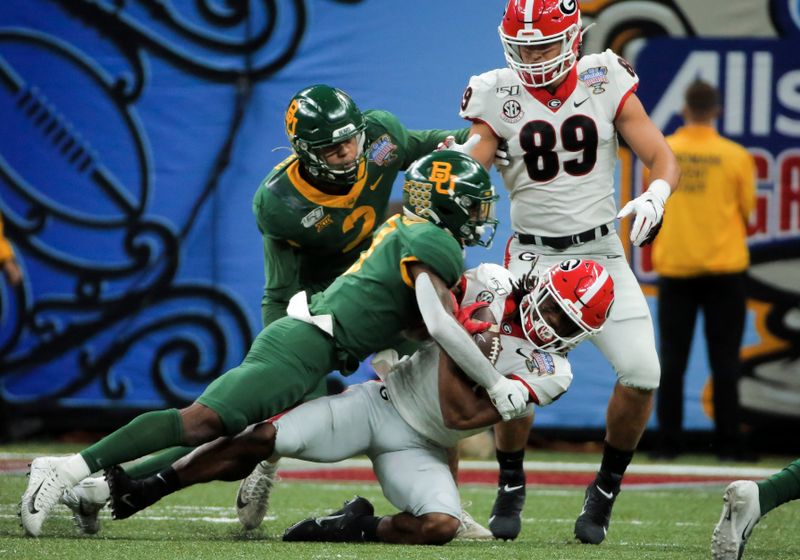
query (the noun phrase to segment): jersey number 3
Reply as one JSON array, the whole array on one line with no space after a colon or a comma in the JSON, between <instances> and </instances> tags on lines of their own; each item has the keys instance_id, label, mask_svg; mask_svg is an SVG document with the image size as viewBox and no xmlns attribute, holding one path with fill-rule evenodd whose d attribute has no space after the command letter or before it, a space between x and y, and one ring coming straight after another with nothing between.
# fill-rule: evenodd
<instances>
[{"instance_id":1,"label":"jersey number 3","mask_svg":"<svg viewBox=\"0 0 800 560\"><path fill-rule=\"evenodd\" d=\"M556 177L562 166L556 150L557 134L553 126L547 121L537 120L526 123L520 133L520 144L524 152L524 159L529 177L535 181L542 182L549 181ZM570 152L581 152L577 157L563 162L563 168L566 173L575 176L585 175L592 170L597 160L598 132L595 122L585 115L574 115L563 122L560 129L561 143L564 149Z\"/></svg>"}]
</instances>

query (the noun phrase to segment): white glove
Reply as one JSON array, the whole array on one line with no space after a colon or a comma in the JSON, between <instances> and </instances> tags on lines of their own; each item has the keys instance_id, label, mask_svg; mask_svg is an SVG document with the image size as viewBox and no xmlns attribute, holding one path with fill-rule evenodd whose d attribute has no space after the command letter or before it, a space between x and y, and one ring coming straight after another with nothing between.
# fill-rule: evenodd
<instances>
[{"instance_id":1,"label":"white glove","mask_svg":"<svg viewBox=\"0 0 800 560\"><path fill-rule=\"evenodd\" d=\"M511 162L508 153L508 146L507 141L503 140L499 142L498 147L495 153L494 164L497 169L509 166Z\"/></svg>"},{"instance_id":2,"label":"white glove","mask_svg":"<svg viewBox=\"0 0 800 560\"><path fill-rule=\"evenodd\" d=\"M527 388L518 380L502 377L492 386L486 390L492 402L504 421L505 421L527 414L527 402L529 395Z\"/></svg>"},{"instance_id":3,"label":"white glove","mask_svg":"<svg viewBox=\"0 0 800 560\"><path fill-rule=\"evenodd\" d=\"M481 138L479 134L471 135L464 144L458 144L454 136L447 136L444 141L438 144L436 151L449 150L471 155L473 148L477 145Z\"/></svg>"},{"instance_id":4,"label":"white glove","mask_svg":"<svg viewBox=\"0 0 800 560\"><path fill-rule=\"evenodd\" d=\"M636 246L646 245L653 241L660 228L663 217L665 203L671 192L670 185L662 179L656 179L649 185L648 190L641 195L627 203L617 214L618 219L624 218L632 213L636 215L631 229L630 240Z\"/></svg>"}]
</instances>

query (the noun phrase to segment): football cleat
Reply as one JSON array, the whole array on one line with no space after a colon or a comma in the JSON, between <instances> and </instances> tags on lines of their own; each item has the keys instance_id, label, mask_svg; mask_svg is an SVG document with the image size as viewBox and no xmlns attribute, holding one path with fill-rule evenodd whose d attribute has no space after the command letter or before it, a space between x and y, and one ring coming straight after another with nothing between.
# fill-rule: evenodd
<instances>
[{"instance_id":1,"label":"football cleat","mask_svg":"<svg viewBox=\"0 0 800 560\"><path fill-rule=\"evenodd\" d=\"M277 480L276 474L277 464L262 460L254 469L241 483L236 498L236 511L240 522L247 531L257 528L262 522L268 508L271 490Z\"/></svg>"},{"instance_id":2,"label":"football cleat","mask_svg":"<svg viewBox=\"0 0 800 560\"><path fill-rule=\"evenodd\" d=\"M20 505L20 514L21 522L25 532L29 536L38 537L41 533L43 524L52 509L58 504L67 484L61 479L56 470L56 465L62 458L52 457L41 457L33 460L30 466L28 485L22 497Z\"/></svg>"},{"instance_id":3,"label":"football cleat","mask_svg":"<svg viewBox=\"0 0 800 560\"><path fill-rule=\"evenodd\" d=\"M526 488L524 476L520 477L514 470L514 476L504 476L504 471L501 470L497 494L489 520L489 528L496 539L513 540L518 536L521 530L521 515L526 499Z\"/></svg>"},{"instance_id":4,"label":"football cleat","mask_svg":"<svg viewBox=\"0 0 800 560\"><path fill-rule=\"evenodd\" d=\"M620 491L619 484L621 477L618 478L614 488L610 491L604 490L599 484L599 478L597 478L587 487L582 511L576 521L574 528L575 537L583 544L600 544L606 537L610 521L613 505Z\"/></svg>"},{"instance_id":5,"label":"football cleat","mask_svg":"<svg viewBox=\"0 0 800 560\"><path fill-rule=\"evenodd\" d=\"M329 515L315 518L308 518L293 525L286 530L283 536L283 541L341 542L364 542L364 536L363 531L353 523L361 516L370 516L374 514L374 509L372 505L367 499L358 496L352 500L345 502L343 508Z\"/></svg>"},{"instance_id":6,"label":"football cleat","mask_svg":"<svg viewBox=\"0 0 800 560\"><path fill-rule=\"evenodd\" d=\"M100 526L99 513L105 505L109 497L109 491L107 483L101 478L86 478L72 488L65 489L60 501L72 511L75 524L81 533L91 535L98 533Z\"/></svg>"},{"instance_id":7,"label":"football cleat","mask_svg":"<svg viewBox=\"0 0 800 560\"><path fill-rule=\"evenodd\" d=\"M155 503L163 497L163 493L158 492L158 488L145 482L149 479L134 480L118 465L105 470L105 479L108 484L110 496L109 501L113 520L120 520L125 519ZM152 476L161 478L160 473Z\"/></svg>"},{"instance_id":8,"label":"football cleat","mask_svg":"<svg viewBox=\"0 0 800 560\"><path fill-rule=\"evenodd\" d=\"M460 524L455 536L455 539L466 540L484 540L493 538L492 532L477 522L464 508L471 505L467 503L462 505L462 511L460 520Z\"/></svg>"},{"instance_id":9,"label":"football cleat","mask_svg":"<svg viewBox=\"0 0 800 560\"><path fill-rule=\"evenodd\" d=\"M761 517L758 486L755 482L746 480L732 482L726 489L723 496L724 502L721 517L713 532L711 546L713 560L741 560L745 545L754 527Z\"/></svg>"}]
</instances>

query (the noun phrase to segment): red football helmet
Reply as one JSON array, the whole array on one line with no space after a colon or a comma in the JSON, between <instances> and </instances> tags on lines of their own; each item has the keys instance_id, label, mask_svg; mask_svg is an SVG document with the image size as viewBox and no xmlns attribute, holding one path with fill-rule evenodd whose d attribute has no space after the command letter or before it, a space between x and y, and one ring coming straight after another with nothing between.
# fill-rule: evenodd
<instances>
[{"instance_id":1,"label":"red football helmet","mask_svg":"<svg viewBox=\"0 0 800 560\"><path fill-rule=\"evenodd\" d=\"M551 84L569 72L576 63L581 39L581 20L578 0L509 0L502 20L498 29L508 66L517 73L521 80L528 86L541 87ZM524 63L520 52L520 46L546 47L555 43L560 43L560 54L543 62Z\"/></svg>"},{"instance_id":2,"label":"red football helmet","mask_svg":"<svg viewBox=\"0 0 800 560\"><path fill-rule=\"evenodd\" d=\"M522 298L520 305L520 318L525 336L537 349L560 353L567 352L585 338L599 332L607 318L614 300L613 280L605 269L595 261L583 259L568 259L551 267L537 279L531 291Z\"/></svg>"}]
</instances>

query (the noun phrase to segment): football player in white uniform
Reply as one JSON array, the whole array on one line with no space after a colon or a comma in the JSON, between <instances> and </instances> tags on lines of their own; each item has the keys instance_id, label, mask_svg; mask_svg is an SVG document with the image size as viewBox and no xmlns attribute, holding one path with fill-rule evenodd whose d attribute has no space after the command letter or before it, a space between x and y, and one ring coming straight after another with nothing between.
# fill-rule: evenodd
<instances>
[{"instance_id":1,"label":"football player in white uniform","mask_svg":"<svg viewBox=\"0 0 800 560\"><path fill-rule=\"evenodd\" d=\"M250 473L254 465L268 457L285 456L320 462L333 462L364 453L370 458L386 498L402 512L386 517L375 517L373 507L366 499L357 497L332 515L304 520L286 530L284 541L374 541L411 544L446 544L456 535L461 515L460 497L448 465L447 450L460 440L500 421L500 416L485 393L474 391L474 383L459 373L452 360L431 341L409 358L389 359L381 352L376 358L383 381L351 386L345 393L308 402L273 420L252 426L238 436L207 444L162 472L146 479L132 480L117 466L107 472L114 518L126 518L175 490L200 482L241 479ZM528 389L528 408L520 415L531 415L534 405L545 406L560 397L568 388L573 375L563 352L602 328L614 299L614 283L603 267L590 260L570 259L552 267L540 277L527 276L514 284L511 273L501 266L485 264L466 272L459 286L461 308L485 307L490 313L487 321L472 313L462 314L469 329L477 333L489 327L493 343L484 351L499 372L522 383ZM433 298L451 297L442 285ZM439 324L436 318L425 317L427 326ZM435 302L428 307L436 314L442 306Z\"/></svg>"},{"instance_id":2,"label":"football player in white uniform","mask_svg":"<svg viewBox=\"0 0 800 560\"><path fill-rule=\"evenodd\" d=\"M508 67L472 77L461 102L461 116L472 121L472 133L481 136L471 155L489 168L502 141L507 143L508 166L499 168L511 201L511 221L514 232L507 245L506 265L515 276L527 271L537 255L536 270L542 270L566 258L591 258L602 264L614 279L618 301L602 334L591 339L611 363L618 378L607 407L605 445L601 468L587 489L584 507L575 524L575 535L581 542L599 544L605 537L613 505L623 476L651 414L654 390L659 386L660 370L651 318L645 298L628 264L613 221L635 213L630 238L636 247L651 242L660 226L666 200L679 181L679 167L670 149L635 94L639 79L629 63L611 51L578 57L582 30L578 0L509 0L499 30ZM522 452L530 426L526 420L504 424L496 431L501 477L490 529L507 537L517 529L524 498L524 473L521 469ZM614 193L614 171L617 159L618 132L650 171L651 181L646 191L617 212ZM503 469L503 461L516 458L518 469ZM520 488L515 494L502 491L504 487Z\"/></svg>"}]
</instances>

